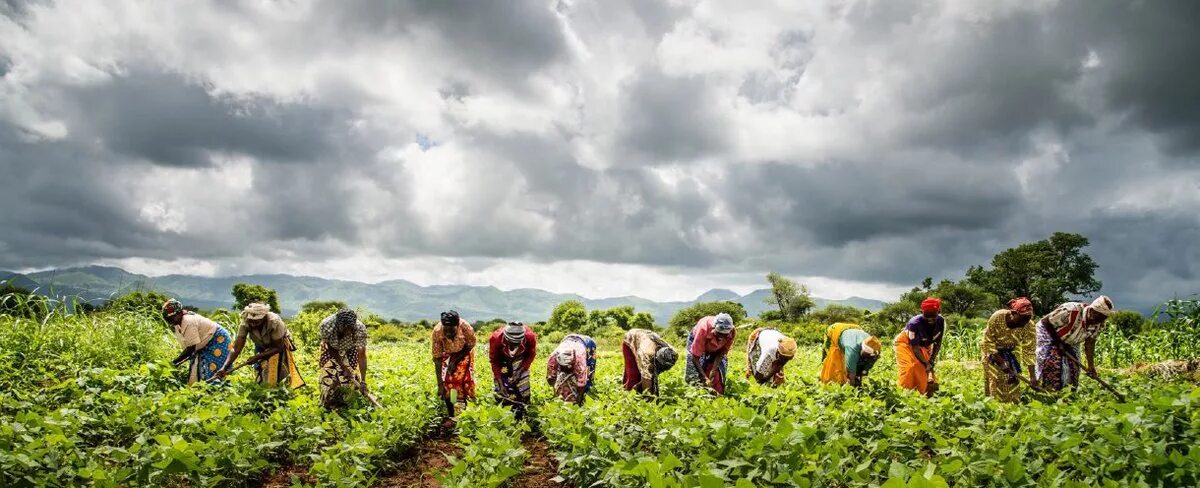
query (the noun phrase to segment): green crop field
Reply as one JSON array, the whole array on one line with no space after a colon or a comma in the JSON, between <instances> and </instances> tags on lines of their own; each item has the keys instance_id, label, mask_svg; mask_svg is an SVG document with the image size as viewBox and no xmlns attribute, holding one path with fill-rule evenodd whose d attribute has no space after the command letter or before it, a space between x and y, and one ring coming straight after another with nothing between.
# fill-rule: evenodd
<instances>
[{"instance_id":1,"label":"green crop field","mask_svg":"<svg viewBox=\"0 0 1200 488\"><path fill-rule=\"evenodd\" d=\"M896 389L890 349L862 388L819 386L814 382L821 351L811 343L787 367L788 383L776 390L746 383L741 346L731 354L729 396L716 399L682 384L682 362L664 376L662 400L653 403L620 389L621 363L618 337L601 337L595 393L582 408L553 401L544 379L544 357L554 345L545 340L533 371L535 405L529 423L517 423L510 412L491 403L485 340L476 349L479 399L462 414L450 441L460 448L434 475L446 486L499 486L512 483L526 468L531 453L521 438L535 437L549 449L560 481L576 486L1179 486L1200 484L1200 392L1191 376L1151 377L1112 367L1101 372L1129 397L1121 404L1084 377L1080 390L1013 406L983 398L981 373L969 340L948 343L941 393L930 399ZM359 400L341 412L325 412L317 402L313 343L297 351L308 386L294 393L259 388L248 374L237 375L229 386L182 385L183 371L168 364L178 350L155 311L72 314L57 312L38 318L0 316L0 473L3 486L256 486L282 477L284 483L356 486L385 483L396 473L410 468L415 451L441 424L425 334L371 344L369 381L384 408L376 409ZM1151 342L1129 343L1155 357Z\"/></svg>"}]
</instances>

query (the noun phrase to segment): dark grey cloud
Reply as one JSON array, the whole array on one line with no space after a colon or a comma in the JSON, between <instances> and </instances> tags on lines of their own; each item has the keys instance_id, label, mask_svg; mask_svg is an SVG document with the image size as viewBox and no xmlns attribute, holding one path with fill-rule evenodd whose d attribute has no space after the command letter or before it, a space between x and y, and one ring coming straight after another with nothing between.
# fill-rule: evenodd
<instances>
[{"instance_id":1,"label":"dark grey cloud","mask_svg":"<svg viewBox=\"0 0 1200 488\"><path fill-rule=\"evenodd\" d=\"M441 49L426 54L431 58L446 56L459 60L472 76L510 81L519 81L540 70L562 61L568 56L567 42L555 13L546 2L527 0L504 2L478 2L466 0L410 0L400 1L355 0L348 2L327 0L316 8L323 16L334 21L340 35L367 42L397 36L431 35L436 37Z\"/></svg>"},{"instance_id":2,"label":"dark grey cloud","mask_svg":"<svg viewBox=\"0 0 1200 488\"><path fill-rule=\"evenodd\" d=\"M0 48L0 209L0 268L59 266L115 258L318 261L368 250L387 257L447 256L472 264L499 257L541 262L575 259L663 266L672 269L766 272L910 285L926 276L955 278L1005 248L1067 230L1089 236L1106 290L1124 306L1143 308L1172 295L1200 292L1200 204L1187 190L1199 192L1200 90L1191 53L1200 51L1200 8L1193 2L1066 1L1054 4L955 6L926 2L856 2L823 8L805 23L767 13L745 15L759 23L722 32L705 14L733 23L746 20L672 3L612 3L604 9L568 3L324 2L279 21L252 4L221 5L257 19L266 40L240 51L219 25L197 27L185 40L163 39L163 51L76 48L77 64L47 63L26 47L58 37L33 35ZM764 158L747 146L791 141L745 141L745 123L799 127L783 156ZM171 230L143 210L146 174L181 189L160 202L189 226ZM707 32L726 64L703 68L661 43ZM415 51L428 62L401 74L336 63L369 51L386 67L391 53ZM5 0L0 12L38 30L39 10ZM189 65L261 58L263 66L235 72ZM276 94L261 80L302 78L323 71ZM764 41L741 33L786 22ZM610 45L650 47L646 53L606 51ZM606 37L642 35L636 44Z\"/></svg>"},{"instance_id":3,"label":"dark grey cloud","mask_svg":"<svg viewBox=\"0 0 1200 488\"><path fill-rule=\"evenodd\" d=\"M347 118L336 109L293 103L280 103L264 97L236 98L214 94L202 81L188 79L178 74L140 67L126 72L116 73L106 82L80 88L63 88L63 95L71 100L64 107L72 120L69 129L80 135L94 136L111 151L134 158L142 158L161 165L190 167L210 165L214 153L239 154L271 161L300 162L327 159L334 155L339 142L336 138L349 135L346 128L337 126Z\"/></svg>"},{"instance_id":4,"label":"dark grey cloud","mask_svg":"<svg viewBox=\"0 0 1200 488\"><path fill-rule=\"evenodd\" d=\"M1174 153L1195 155L1200 148L1200 87L1195 81L1200 75L1200 64L1195 61L1200 48L1200 3L1187 1L1129 2L1110 0L1095 2L1077 0L1065 3L1060 14L1095 53L1099 63L1096 67L1103 79L1104 92L1111 108L1128 113L1132 124L1161 135L1168 150Z\"/></svg>"},{"instance_id":5,"label":"dark grey cloud","mask_svg":"<svg viewBox=\"0 0 1200 488\"><path fill-rule=\"evenodd\" d=\"M632 163L651 164L692 159L718 152L726 143L724 122L712 102L714 98L705 80L700 77L669 76L653 68L638 73L623 91L624 95L621 101L622 125L619 144L628 150Z\"/></svg>"}]
</instances>

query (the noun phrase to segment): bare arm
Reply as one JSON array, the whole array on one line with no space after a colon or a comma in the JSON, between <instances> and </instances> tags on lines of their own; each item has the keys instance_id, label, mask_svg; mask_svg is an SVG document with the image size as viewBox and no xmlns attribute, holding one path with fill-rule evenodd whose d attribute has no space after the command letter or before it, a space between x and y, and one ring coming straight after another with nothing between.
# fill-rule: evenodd
<instances>
[{"instance_id":1,"label":"bare arm","mask_svg":"<svg viewBox=\"0 0 1200 488\"><path fill-rule=\"evenodd\" d=\"M245 336L239 336L235 340L235 341L232 345L231 350L226 360L220 369L222 376L228 373L232 368L244 347L246 341Z\"/></svg>"},{"instance_id":2,"label":"bare arm","mask_svg":"<svg viewBox=\"0 0 1200 488\"><path fill-rule=\"evenodd\" d=\"M196 351L196 346L189 346L182 350L179 356L172 360L173 365L178 365L191 357Z\"/></svg>"}]
</instances>

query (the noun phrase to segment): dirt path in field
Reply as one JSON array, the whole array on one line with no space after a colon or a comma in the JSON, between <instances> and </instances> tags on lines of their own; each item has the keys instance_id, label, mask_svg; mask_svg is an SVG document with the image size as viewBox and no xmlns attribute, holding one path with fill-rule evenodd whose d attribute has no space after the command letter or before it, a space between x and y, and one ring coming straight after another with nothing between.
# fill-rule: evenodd
<instances>
[{"instance_id":1,"label":"dirt path in field","mask_svg":"<svg viewBox=\"0 0 1200 488\"><path fill-rule=\"evenodd\" d=\"M383 487L406 487L437 488L441 486L435 478L436 473L444 472L450 468L451 463L447 460L447 456L461 456L463 450L457 445L452 429L440 429L412 449L407 459L396 472L382 476L376 486Z\"/></svg>"},{"instance_id":2,"label":"dirt path in field","mask_svg":"<svg viewBox=\"0 0 1200 488\"><path fill-rule=\"evenodd\" d=\"M523 446L529 454L521 473L512 479L511 486L518 488L553 487L566 486L571 486L569 482L558 483L552 479L558 476L557 465L550 453L549 446L543 437L539 435L527 435L522 440Z\"/></svg>"},{"instance_id":3,"label":"dirt path in field","mask_svg":"<svg viewBox=\"0 0 1200 488\"><path fill-rule=\"evenodd\" d=\"M316 479L308 474L308 470L307 466L290 465L283 467L276 473L266 478L263 482L262 487L267 488L283 488L292 486L292 480L293 476L307 484L316 484Z\"/></svg>"}]
</instances>

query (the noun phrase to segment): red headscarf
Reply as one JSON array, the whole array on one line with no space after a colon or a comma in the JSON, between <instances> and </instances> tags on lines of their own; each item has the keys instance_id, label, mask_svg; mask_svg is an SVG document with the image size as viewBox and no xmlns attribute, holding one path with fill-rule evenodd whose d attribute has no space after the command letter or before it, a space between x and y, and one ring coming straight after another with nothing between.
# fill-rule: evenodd
<instances>
[{"instance_id":1,"label":"red headscarf","mask_svg":"<svg viewBox=\"0 0 1200 488\"><path fill-rule=\"evenodd\" d=\"M941 299L934 297L929 297L921 302L920 308L922 312L940 312L941 306Z\"/></svg>"},{"instance_id":2,"label":"red headscarf","mask_svg":"<svg viewBox=\"0 0 1200 488\"><path fill-rule=\"evenodd\" d=\"M1033 308L1031 301L1025 297L1020 297L1012 300L1008 303L1009 308L1014 312L1020 314L1032 314Z\"/></svg>"}]
</instances>

